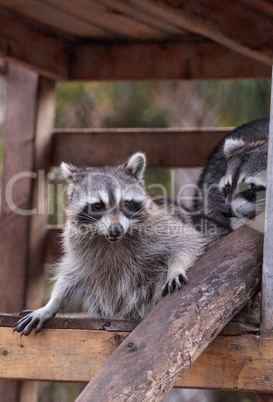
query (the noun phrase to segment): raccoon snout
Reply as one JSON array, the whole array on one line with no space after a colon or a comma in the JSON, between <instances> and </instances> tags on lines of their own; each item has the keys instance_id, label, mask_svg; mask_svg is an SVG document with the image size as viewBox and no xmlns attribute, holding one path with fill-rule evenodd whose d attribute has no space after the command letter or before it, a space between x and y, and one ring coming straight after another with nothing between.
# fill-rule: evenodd
<instances>
[{"instance_id":1,"label":"raccoon snout","mask_svg":"<svg viewBox=\"0 0 273 402\"><path fill-rule=\"evenodd\" d=\"M234 216L234 214L233 214L231 206L227 205L225 205L221 208L221 212L224 217L226 217L230 218Z\"/></svg>"},{"instance_id":2,"label":"raccoon snout","mask_svg":"<svg viewBox=\"0 0 273 402\"><path fill-rule=\"evenodd\" d=\"M111 224L108 230L108 235L109 235L108 239L111 240L117 240L121 238L124 234L124 229L121 224Z\"/></svg>"}]
</instances>

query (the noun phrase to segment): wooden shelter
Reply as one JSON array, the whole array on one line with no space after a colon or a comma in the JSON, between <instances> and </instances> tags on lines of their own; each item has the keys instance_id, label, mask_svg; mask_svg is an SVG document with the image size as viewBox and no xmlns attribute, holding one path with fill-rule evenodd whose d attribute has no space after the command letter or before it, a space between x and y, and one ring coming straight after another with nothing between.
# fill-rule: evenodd
<instances>
[{"instance_id":1,"label":"wooden shelter","mask_svg":"<svg viewBox=\"0 0 273 402\"><path fill-rule=\"evenodd\" d=\"M89 163L103 165L127 157L130 152L141 149L146 152L151 165L170 167L202 166L213 147L224 134L224 130L212 129L181 130L54 130L55 94L55 82L64 81L174 79L193 79L270 78L273 61L273 4L266 0L131 0L0 0L0 54L4 61L0 66L0 72L7 82L7 100L4 136L4 159L2 185L0 248L0 313L14 313L26 308L36 309L42 303L43 265L46 259L56 257L56 230L49 230L47 224L46 204L42 212L38 197L40 190L37 175L64 160L74 163ZM239 264L242 286L232 288L231 301L236 302L217 312L211 322L206 322L208 332L203 343L195 340L206 331L202 326L183 336L181 313L178 307L169 318L170 328L169 336L175 341L169 345L170 356L164 355L167 365L156 355L154 366L142 365L142 378L139 372L125 378L136 382L130 384L116 380L123 399L159 400L191 365L197 356L202 354L178 384L185 387L249 391L269 394L273 392L273 327L272 302L273 282L272 271L273 251L270 243L273 233L273 174L268 174L267 221L264 245L263 280L263 304L261 328L228 325L221 335L211 342L236 312L259 289L263 238L246 228L231 235L226 244L239 244L236 250L242 257L228 266L229 280L234 279L234 267ZM56 318L39 337L20 338L10 332L15 316L2 314L0 318L0 399L6 401L36 401L35 383L21 380L88 381L118 346L117 350L98 375L96 384L90 383L79 400L99 400L98 384L103 384L103 376L109 379L116 360L123 355L123 364L142 360L141 333L147 342L145 350L151 358L151 340L142 328L158 331L159 307L165 320L168 306L186 306L191 293L188 289L184 296L177 292L163 302L126 338L128 331L133 329L136 323L95 320ZM219 242L213 250L218 275L222 272L219 258L223 246ZM272 153L273 135L272 131L269 143L269 173L273 168ZM118 400L111 381L111 387L105 390L108 400ZM208 260L202 259L198 267L204 278L204 267L208 267ZM179 342L183 342L183 349L188 351L186 358L181 351L178 359ZM240 236L249 244L248 253L244 253L245 246L239 242ZM219 295L221 302L227 300L226 287ZM186 343L186 336L198 343L190 345ZM127 360L128 352L138 360ZM32 209L32 214L21 213Z\"/></svg>"}]
</instances>

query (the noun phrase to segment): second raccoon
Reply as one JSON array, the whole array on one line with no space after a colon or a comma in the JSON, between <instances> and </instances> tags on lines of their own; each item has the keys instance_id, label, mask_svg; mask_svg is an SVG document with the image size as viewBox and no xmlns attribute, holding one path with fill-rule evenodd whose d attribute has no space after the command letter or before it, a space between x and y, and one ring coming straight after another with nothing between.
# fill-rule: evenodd
<instances>
[{"instance_id":1,"label":"second raccoon","mask_svg":"<svg viewBox=\"0 0 273 402\"><path fill-rule=\"evenodd\" d=\"M210 225L215 228L215 231L211 230L215 238L228 234L229 232L238 228L248 220L253 218L264 210L266 185L267 152L268 148L269 118L252 121L239 127L228 133L214 150L204 168L198 183L199 192L195 198L194 210L197 214L197 220L202 216L209 220Z\"/></svg>"}]
</instances>

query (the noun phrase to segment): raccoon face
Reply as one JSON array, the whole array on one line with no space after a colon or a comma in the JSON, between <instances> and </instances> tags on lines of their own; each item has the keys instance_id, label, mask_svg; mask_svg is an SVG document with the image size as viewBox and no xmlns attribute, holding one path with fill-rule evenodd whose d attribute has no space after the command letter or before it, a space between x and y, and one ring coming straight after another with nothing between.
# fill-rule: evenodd
<instances>
[{"instance_id":1,"label":"raccoon face","mask_svg":"<svg viewBox=\"0 0 273 402\"><path fill-rule=\"evenodd\" d=\"M263 142L248 144L241 140L227 140L224 146L224 152L227 157L227 163L226 174L221 179L219 183L219 188L224 200L221 211L224 217L231 218L231 225L234 230L242 225L246 219L252 219L257 215L264 210L265 204L266 182L267 145Z\"/></svg>"},{"instance_id":2,"label":"raccoon face","mask_svg":"<svg viewBox=\"0 0 273 402\"><path fill-rule=\"evenodd\" d=\"M101 168L77 167L63 163L60 168L63 177L67 180L69 184L67 192L68 200L68 204L66 210L67 219L69 220L80 229L84 228L93 234L102 235L111 242L116 242L122 239L129 229L134 230L137 225L146 218L149 201L143 179L143 174L145 169L146 159L144 154L140 153L136 153L130 157L126 163L115 166L110 166Z\"/></svg>"}]
</instances>

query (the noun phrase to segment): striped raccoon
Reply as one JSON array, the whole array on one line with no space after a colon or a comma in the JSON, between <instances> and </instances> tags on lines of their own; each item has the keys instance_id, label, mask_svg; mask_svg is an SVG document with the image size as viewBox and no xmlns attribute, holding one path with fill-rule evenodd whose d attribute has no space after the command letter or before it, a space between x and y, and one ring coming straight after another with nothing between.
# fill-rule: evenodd
<instances>
[{"instance_id":1,"label":"striped raccoon","mask_svg":"<svg viewBox=\"0 0 273 402\"><path fill-rule=\"evenodd\" d=\"M203 170L198 183L199 190L196 194L194 207L195 221L199 226L206 229L206 234L211 242L233 231L263 211L265 207L266 177L269 125L269 119L263 118L243 125L228 133L214 150ZM261 297L260 293L251 300L234 319L233 321L255 323L260 322L260 311ZM200 222L205 223L200 226Z\"/></svg>"},{"instance_id":2,"label":"striped raccoon","mask_svg":"<svg viewBox=\"0 0 273 402\"><path fill-rule=\"evenodd\" d=\"M155 305L161 297L180 288L183 282L188 283L186 272L203 252L206 241L202 235L195 229L190 216L186 211L174 204L153 198L147 191L143 178L146 162L145 154L139 152L131 156L127 162L116 165L99 168L85 167L77 167L66 164L61 165L62 176L68 181L68 202L66 210L66 223L63 235L64 255L56 267L56 279L49 302L43 307L35 311L22 312L23 317L14 325L14 330L27 336L34 327L37 332L41 331L45 322L70 303L83 305L85 311L102 315L103 317L123 319L127 318L142 319Z\"/></svg>"},{"instance_id":3,"label":"striped raccoon","mask_svg":"<svg viewBox=\"0 0 273 402\"><path fill-rule=\"evenodd\" d=\"M228 133L214 150L204 168L198 183L199 190L195 198L194 211L208 218L211 224L216 228L215 232L211 232L215 238L223 236L236 229L263 211L265 206L266 176L269 124L269 119L259 119L243 125Z\"/></svg>"}]
</instances>

